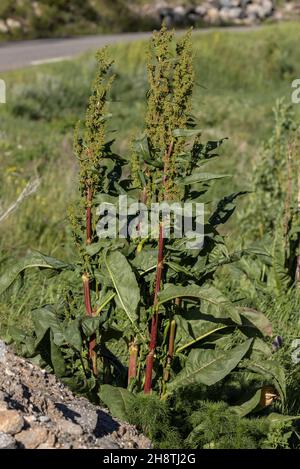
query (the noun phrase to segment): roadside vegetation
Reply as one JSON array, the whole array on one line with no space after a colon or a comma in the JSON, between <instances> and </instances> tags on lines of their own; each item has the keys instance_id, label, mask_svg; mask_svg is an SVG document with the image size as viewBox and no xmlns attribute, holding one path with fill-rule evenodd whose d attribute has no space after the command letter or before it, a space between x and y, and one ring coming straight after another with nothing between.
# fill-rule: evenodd
<instances>
[{"instance_id":1,"label":"roadside vegetation","mask_svg":"<svg viewBox=\"0 0 300 469\"><path fill-rule=\"evenodd\" d=\"M217 32L201 36L185 36L175 44L171 35L164 30L152 40L151 54L147 59L145 42L115 46L98 56L96 65L92 53L73 61L6 74L9 104L1 107L0 213L10 206L30 181L42 180L38 189L23 200L18 209L1 223L0 336L14 345L18 351L54 372L72 388L106 404L114 415L138 425L159 447L216 448L298 448L299 366L292 361L293 342L299 335L300 226L299 221L299 108L290 106L291 83L299 74L299 32L297 26L281 25L243 33ZM175 242L123 240L101 242L94 231L95 206L103 199L112 202L123 193L136 200L199 200L207 202L206 231L209 241L197 255ZM75 144L76 161L73 150L73 130L76 125ZM39 265L41 272L26 268ZM90 100L91 83L96 75Z\"/></svg>"}]
</instances>

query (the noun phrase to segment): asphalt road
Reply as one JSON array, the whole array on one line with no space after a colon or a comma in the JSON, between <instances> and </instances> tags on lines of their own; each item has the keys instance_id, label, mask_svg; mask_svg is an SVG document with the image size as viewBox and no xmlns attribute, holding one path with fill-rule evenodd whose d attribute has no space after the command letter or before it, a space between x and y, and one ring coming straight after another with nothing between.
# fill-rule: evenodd
<instances>
[{"instance_id":1,"label":"asphalt road","mask_svg":"<svg viewBox=\"0 0 300 469\"><path fill-rule=\"evenodd\" d=\"M90 36L66 39L46 39L27 41L4 43L0 43L0 72L3 72L41 64L55 62L68 59L89 50L97 49L109 44L128 42L148 38L152 33L126 33L122 34ZM242 32L257 29L257 27L231 27L229 28L212 28L195 31L195 34L199 34L206 33L213 30L220 29L223 31L229 31Z\"/></svg>"}]
</instances>

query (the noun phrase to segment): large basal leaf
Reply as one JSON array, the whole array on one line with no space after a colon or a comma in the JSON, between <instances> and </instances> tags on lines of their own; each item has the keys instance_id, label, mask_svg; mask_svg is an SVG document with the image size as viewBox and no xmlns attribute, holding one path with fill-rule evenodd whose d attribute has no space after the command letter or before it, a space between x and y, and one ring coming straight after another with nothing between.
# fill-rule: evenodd
<instances>
[{"instance_id":1,"label":"large basal leaf","mask_svg":"<svg viewBox=\"0 0 300 469\"><path fill-rule=\"evenodd\" d=\"M168 392L171 392L178 388L190 386L198 384L212 385L221 380L231 372L238 364L248 351L253 339L250 339L228 351L204 349L193 349L189 355L185 367L168 386Z\"/></svg>"},{"instance_id":2,"label":"large basal leaf","mask_svg":"<svg viewBox=\"0 0 300 469\"><path fill-rule=\"evenodd\" d=\"M137 310L140 299L140 293L138 283L129 263L124 255L117 251L113 251L108 253L107 254L105 260L106 265L118 297L119 301L127 316L134 330L145 340L138 329L137 324L138 319Z\"/></svg>"},{"instance_id":3,"label":"large basal leaf","mask_svg":"<svg viewBox=\"0 0 300 469\"><path fill-rule=\"evenodd\" d=\"M209 314L217 318L227 319L230 318L237 324L241 325L242 323L238 310L219 290L212 286L202 286L194 285L183 287L184 286L169 285L159 293L159 304L165 303L176 298L193 298L201 300L203 304L203 307L200 313Z\"/></svg>"},{"instance_id":4,"label":"large basal leaf","mask_svg":"<svg viewBox=\"0 0 300 469\"><path fill-rule=\"evenodd\" d=\"M66 328L64 330L64 338L67 344L74 348L78 351L80 352L82 348L82 339L80 329L80 322L79 318L74 320L70 321Z\"/></svg>"},{"instance_id":5,"label":"large basal leaf","mask_svg":"<svg viewBox=\"0 0 300 469\"><path fill-rule=\"evenodd\" d=\"M50 269L60 272L63 270L74 270L74 266L66 263L58 259L52 257L46 256L38 252L34 252L22 260L16 263L13 267L3 274L0 278L0 294L6 291L23 271L31 268Z\"/></svg>"},{"instance_id":6,"label":"large basal leaf","mask_svg":"<svg viewBox=\"0 0 300 469\"><path fill-rule=\"evenodd\" d=\"M240 405L231 407L231 408L239 417L243 417L249 414L260 405L261 399L262 390L260 389L256 391L256 392L252 397L252 398Z\"/></svg>"},{"instance_id":7,"label":"large basal leaf","mask_svg":"<svg viewBox=\"0 0 300 469\"><path fill-rule=\"evenodd\" d=\"M51 361L54 372L56 376L61 377L65 376L66 372L66 368L64 359L62 353L60 349L56 344L54 340L54 335L52 331L50 333L50 344L51 350L50 348Z\"/></svg>"},{"instance_id":8,"label":"large basal leaf","mask_svg":"<svg viewBox=\"0 0 300 469\"><path fill-rule=\"evenodd\" d=\"M61 346L64 342L64 333L62 325L59 320L53 305L47 305L42 308L39 308L32 311L32 319L36 336L36 345L38 345L44 337L46 333L49 329L53 332L53 340L57 346Z\"/></svg>"},{"instance_id":9,"label":"large basal leaf","mask_svg":"<svg viewBox=\"0 0 300 469\"><path fill-rule=\"evenodd\" d=\"M278 392L283 403L285 400L286 394L286 390L285 375L283 367L277 362L272 360L257 359L250 357L252 359L243 361L243 366L249 370L256 372L262 375L266 379L271 380Z\"/></svg>"},{"instance_id":10,"label":"large basal leaf","mask_svg":"<svg viewBox=\"0 0 300 469\"><path fill-rule=\"evenodd\" d=\"M127 416L127 408L130 402L134 399L134 395L124 388L116 387L107 384L103 384L100 389L99 396L100 398L108 408L112 416L120 420L126 421L128 417Z\"/></svg>"},{"instance_id":11,"label":"large basal leaf","mask_svg":"<svg viewBox=\"0 0 300 469\"><path fill-rule=\"evenodd\" d=\"M188 348L193 346L200 341L228 327L226 326L212 322L199 319L188 320L176 314L175 319L177 325L176 342L176 352L174 353L179 353Z\"/></svg>"},{"instance_id":12,"label":"large basal leaf","mask_svg":"<svg viewBox=\"0 0 300 469\"><path fill-rule=\"evenodd\" d=\"M240 313L242 317L246 319L246 325L251 326L256 328L265 336L273 337L272 336L273 334L272 325L268 318L261 312L251 308L247 308L243 307L244 308L240 308Z\"/></svg>"}]
</instances>

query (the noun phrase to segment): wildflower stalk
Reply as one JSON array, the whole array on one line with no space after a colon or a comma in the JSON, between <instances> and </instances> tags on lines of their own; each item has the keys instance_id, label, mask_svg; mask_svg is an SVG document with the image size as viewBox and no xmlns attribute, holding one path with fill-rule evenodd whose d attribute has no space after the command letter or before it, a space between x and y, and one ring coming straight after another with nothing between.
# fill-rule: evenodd
<instances>
[{"instance_id":1,"label":"wildflower stalk","mask_svg":"<svg viewBox=\"0 0 300 469\"><path fill-rule=\"evenodd\" d=\"M82 138L79 131L80 122L75 129L74 150L79 162L80 172L80 189L85 215L77 217L72 217L73 230L82 255L83 273L82 278L85 309L87 316L92 317L97 310L92 307L91 286L92 282L96 282L93 273L93 267L92 256L89 255L86 248L96 241L96 235L93 230L93 208L95 195L104 189L105 180L103 176L103 169L101 166L101 160L106 155L105 144L105 134L106 108L107 96L114 78L108 76L112 63L106 56L106 51L102 50L97 54L98 68L97 76L92 89L92 93L90 98L85 121L85 130ZM89 339L88 344L88 354L93 374L97 375L96 356L95 348L96 346L96 336L92 335ZM79 234L76 226L79 221ZM98 284L96 289L99 291Z\"/></svg>"},{"instance_id":2,"label":"wildflower stalk","mask_svg":"<svg viewBox=\"0 0 300 469\"><path fill-rule=\"evenodd\" d=\"M159 311L158 306L158 296L161 286L164 259L163 252L164 241L163 236L163 224L160 222L159 227L158 253L157 264L156 279L154 295L154 303L153 307L154 313L151 320L151 327L149 348L149 352L147 356L146 363L145 381L144 388L144 393L147 394L151 392L152 386L152 375L153 371L154 357L156 346L157 339L158 319L158 315Z\"/></svg>"},{"instance_id":3,"label":"wildflower stalk","mask_svg":"<svg viewBox=\"0 0 300 469\"><path fill-rule=\"evenodd\" d=\"M190 54L191 46L190 32L182 38L176 46L175 57L172 49L173 33L168 32L165 25L159 33L154 34L152 42L152 53L149 60L148 72L150 87L148 101L148 110L146 119L147 127L146 131L152 158L163 165L161 186L157 189L155 182L161 174L161 169L153 170L148 182L147 190L151 197L155 196L159 201L169 201L180 200L182 195L175 180L178 176L178 158L184 148L185 138L174 138L173 133L174 129L181 129L186 127L191 106L190 98L192 93L193 81L193 73ZM144 394L150 393L152 389L152 379L155 351L157 344L158 327L159 319L158 295L161 290L164 266L164 231L163 220L159 225L158 253L152 317L151 322L149 350L146 360ZM170 346L171 355L173 355L175 335L175 329L173 324Z\"/></svg>"}]
</instances>

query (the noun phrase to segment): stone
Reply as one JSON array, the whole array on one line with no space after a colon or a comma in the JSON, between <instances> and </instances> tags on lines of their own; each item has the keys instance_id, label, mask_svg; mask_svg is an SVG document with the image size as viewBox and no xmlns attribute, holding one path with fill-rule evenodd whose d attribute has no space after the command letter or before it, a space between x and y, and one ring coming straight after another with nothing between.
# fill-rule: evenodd
<instances>
[{"instance_id":1,"label":"stone","mask_svg":"<svg viewBox=\"0 0 300 469\"><path fill-rule=\"evenodd\" d=\"M35 415L25 415L24 418L26 422L30 425L34 423L35 421L36 423L37 417L36 419Z\"/></svg>"},{"instance_id":2,"label":"stone","mask_svg":"<svg viewBox=\"0 0 300 469\"><path fill-rule=\"evenodd\" d=\"M4 363L5 362L7 350L6 345L1 339L0 342L0 362ZM4 30L3 32L5 32Z\"/></svg>"},{"instance_id":3,"label":"stone","mask_svg":"<svg viewBox=\"0 0 300 469\"><path fill-rule=\"evenodd\" d=\"M230 9L228 8L221 8L220 11L220 19L224 22L228 22L230 19Z\"/></svg>"},{"instance_id":4,"label":"stone","mask_svg":"<svg viewBox=\"0 0 300 469\"><path fill-rule=\"evenodd\" d=\"M196 14L202 17L205 16L207 10L205 6L199 5L201 6L196 6L195 9Z\"/></svg>"},{"instance_id":5,"label":"stone","mask_svg":"<svg viewBox=\"0 0 300 469\"><path fill-rule=\"evenodd\" d=\"M38 446L37 449L55 449L56 440L56 436L53 433L49 432L48 436L46 441Z\"/></svg>"},{"instance_id":6,"label":"stone","mask_svg":"<svg viewBox=\"0 0 300 469\"><path fill-rule=\"evenodd\" d=\"M216 8L210 8L207 10L206 17L208 21L208 22L213 24L218 22L220 18L220 14L218 9Z\"/></svg>"},{"instance_id":7,"label":"stone","mask_svg":"<svg viewBox=\"0 0 300 469\"><path fill-rule=\"evenodd\" d=\"M15 410L4 410L0 411L0 432L8 433L9 434L13 435L20 432L22 429L24 424L24 420L22 416Z\"/></svg>"},{"instance_id":8,"label":"stone","mask_svg":"<svg viewBox=\"0 0 300 469\"><path fill-rule=\"evenodd\" d=\"M0 432L0 449L15 449L16 447L16 443L14 438L10 435L9 434Z\"/></svg>"},{"instance_id":9,"label":"stone","mask_svg":"<svg viewBox=\"0 0 300 469\"><path fill-rule=\"evenodd\" d=\"M8 31L8 29L4 21L2 20L0 20L0 32L3 33L7 33Z\"/></svg>"},{"instance_id":10,"label":"stone","mask_svg":"<svg viewBox=\"0 0 300 469\"><path fill-rule=\"evenodd\" d=\"M228 14L230 19L238 19L242 17L243 10L241 9L243 8L234 7L236 8L230 8Z\"/></svg>"},{"instance_id":11,"label":"stone","mask_svg":"<svg viewBox=\"0 0 300 469\"><path fill-rule=\"evenodd\" d=\"M80 425L77 424L67 420L60 420L58 423L58 427L61 432L76 436L81 436L83 433L83 431Z\"/></svg>"},{"instance_id":12,"label":"stone","mask_svg":"<svg viewBox=\"0 0 300 469\"><path fill-rule=\"evenodd\" d=\"M17 20L10 18L8 18L6 22L7 25L9 29L17 29L21 28L21 22Z\"/></svg>"},{"instance_id":13,"label":"stone","mask_svg":"<svg viewBox=\"0 0 300 469\"><path fill-rule=\"evenodd\" d=\"M3 411L7 410L8 408L7 402L3 400L0 397L0 412Z\"/></svg>"},{"instance_id":14,"label":"stone","mask_svg":"<svg viewBox=\"0 0 300 469\"><path fill-rule=\"evenodd\" d=\"M29 449L35 449L42 444L46 442L48 435L48 430L43 427L34 427L36 428L32 428L25 430L24 430L17 435L16 436L16 441L24 447L24 448Z\"/></svg>"},{"instance_id":15,"label":"stone","mask_svg":"<svg viewBox=\"0 0 300 469\"><path fill-rule=\"evenodd\" d=\"M39 421L42 423L46 423L50 422L50 418L47 416L43 416L43 415L39 417Z\"/></svg>"}]
</instances>

